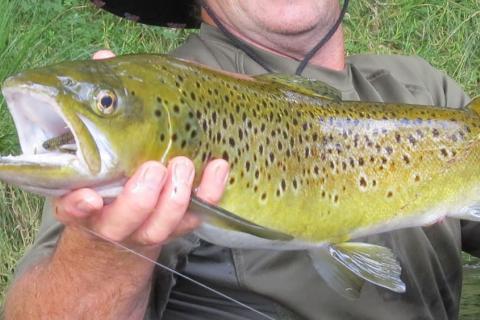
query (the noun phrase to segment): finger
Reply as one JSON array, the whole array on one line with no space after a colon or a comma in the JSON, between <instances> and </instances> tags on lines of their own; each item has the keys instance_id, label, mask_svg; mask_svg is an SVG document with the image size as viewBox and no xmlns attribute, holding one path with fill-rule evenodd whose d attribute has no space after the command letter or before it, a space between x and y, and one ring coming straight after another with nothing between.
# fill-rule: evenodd
<instances>
[{"instance_id":1,"label":"finger","mask_svg":"<svg viewBox=\"0 0 480 320\"><path fill-rule=\"evenodd\" d=\"M160 244L167 240L170 235L177 227L184 216L190 201L191 192L194 176L194 168L193 164L188 158L182 157L178 157L171 160L168 167L169 173L165 187L162 191L157 206L155 210L133 237L143 244L148 245Z\"/></svg>"},{"instance_id":2,"label":"finger","mask_svg":"<svg viewBox=\"0 0 480 320\"><path fill-rule=\"evenodd\" d=\"M198 216L195 215L188 212L187 212L182 219L176 228L169 237L169 239L173 239L174 238L179 237L192 232L200 226L201 220Z\"/></svg>"},{"instance_id":3,"label":"finger","mask_svg":"<svg viewBox=\"0 0 480 320\"><path fill-rule=\"evenodd\" d=\"M110 58L115 57L115 55L112 51L108 50L100 50L96 52L95 52L92 57L95 60L107 59Z\"/></svg>"},{"instance_id":4,"label":"finger","mask_svg":"<svg viewBox=\"0 0 480 320\"><path fill-rule=\"evenodd\" d=\"M196 195L203 200L213 204L217 203L220 200L225 188L226 183L228 176L229 168L228 164L225 160L221 159L217 159L210 162L206 167L203 173L202 177L201 182L197 190Z\"/></svg>"},{"instance_id":5,"label":"finger","mask_svg":"<svg viewBox=\"0 0 480 320\"><path fill-rule=\"evenodd\" d=\"M129 180L126 184L124 189L114 202L106 206L93 227L104 236L115 241L122 241L134 232L138 227L142 225L147 218L153 211L157 204L158 198L166 180L167 170L161 163L153 161L148 161L141 166Z\"/></svg>"},{"instance_id":6,"label":"finger","mask_svg":"<svg viewBox=\"0 0 480 320\"><path fill-rule=\"evenodd\" d=\"M64 196L56 199L54 203L56 218L63 223L68 225L74 223L86 224L87 219L103 207L103 199L94 190L88 189L79 189Z\"/></svg>"}]
</instances>

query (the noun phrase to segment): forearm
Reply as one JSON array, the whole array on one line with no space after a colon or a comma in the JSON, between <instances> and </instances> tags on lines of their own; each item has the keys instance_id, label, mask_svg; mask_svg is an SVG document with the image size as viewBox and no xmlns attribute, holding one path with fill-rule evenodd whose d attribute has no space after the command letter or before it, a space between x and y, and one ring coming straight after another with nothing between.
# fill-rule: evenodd
<instances>
[{"instance_id":1,"label":"forearm","mask_svg":"<svg viewBox=\"0 0 480 320\"><path fill-rule=\"evenodd\" d=\"M142 319L147 306L153 268L152 264L100 240L95 239L80 230L67 227L64 232L52 257L42 262L31 270L24 273L13 285L9 291L5 307L6 319L123 319ZM153 249L146 253L154 260L158 254L159 249Z\"/></svg>"}]
</instances>

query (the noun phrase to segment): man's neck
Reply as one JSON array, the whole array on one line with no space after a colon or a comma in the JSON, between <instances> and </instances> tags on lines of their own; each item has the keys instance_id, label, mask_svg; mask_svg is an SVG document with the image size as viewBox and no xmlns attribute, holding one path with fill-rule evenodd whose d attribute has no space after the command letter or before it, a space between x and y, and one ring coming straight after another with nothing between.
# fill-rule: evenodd
<instances>
[{"instance_id":1,"label":"man's neck","mask_svg":"<svg viewBox=\"0 0 480 320\"><path fill-rule=\"evenodd\" d=\"M278 55L294 59L301 61L304 57L325 35L325 33L320 35L320 37L313 38L311 34L290 36L292 35L275 35L261 41L249 38L232 28L227 24L223 25L235 36L249 45L266 51ZM310 59L309 64L320 67L336 70L343 70L345 65L345 51L343 33L341 25L334 34L314 56ZM202 21L212 26L216 27L215 23L209 15L202 9Z\"/></svg>"}]
</instances>

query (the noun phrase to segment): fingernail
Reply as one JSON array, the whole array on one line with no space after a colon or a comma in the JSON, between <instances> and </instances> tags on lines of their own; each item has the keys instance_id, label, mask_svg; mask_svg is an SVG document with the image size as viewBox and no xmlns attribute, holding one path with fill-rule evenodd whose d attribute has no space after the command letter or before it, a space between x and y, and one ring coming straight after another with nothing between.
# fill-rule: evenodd
<instances>
[{"instance_id":1,"label":"fingernail","mask_svg":"<svg viewBox=\"0 0 480 320\"><path fill-rule=\"evenodd\" d=\"M193 179L194 172L194 168L188 163L185 161L179 161L174 164L173 171L173 181L174 189L175 189L186 184L190 184Z\"/></svg>"},{"instance_id":2,"label":"fingernail","mask_svg":"<svg viewBox=\"0 0 480 320\"><path fill-rule=\"evenodd\" d=\"M146 189L152 189L156 188L163 183L166 175L166 171L159 166L147 166L140 175L140 179L136 182L132 192L140 192Z\"/></svg>"},{"instance_id":3,"label":"fingernail","mask_svg":"<svg viewBox=\"0 0 480 320\"><path fill-rule=\"evenodd\" d=\"M218 164L215 170L215 178L216 182L220 185L225 185L227 181L228 177L228 167L224 166L226 165Z\"/></svg>"}]
</instances>

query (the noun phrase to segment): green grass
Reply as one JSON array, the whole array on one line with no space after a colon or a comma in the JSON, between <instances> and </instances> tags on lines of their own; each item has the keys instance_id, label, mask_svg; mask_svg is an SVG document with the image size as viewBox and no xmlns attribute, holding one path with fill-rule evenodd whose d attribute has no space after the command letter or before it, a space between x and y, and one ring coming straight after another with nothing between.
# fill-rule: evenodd
<instances>
[{"instance_id":1,"label":"green grass","mask_svg":"<svg viewBox=\"0 0 480 320\"><path fill-rule=\"evenodd\" d=\"M109 48L119 54L138 52L165 52L175 47L185 38L187 32L145 26L121 20L92 8L87 1L61 0L38 1L32 0L15 1L9 0L0 0L0 81L19 70L69 59L86 59L95 51L102 48ZM396 1L356 0L351 2L351 6L345 20L347 47L348 53L377 53L419 55L457 80L471 96L480 95L480 4L478 0L451 1L433 0L426 4L411 0ZM0 306L16 262L33 239L38 226L38 221L42 200L17 189L0 184ZM18 152L18 143L12 121L1 99L0 102L0 155Z\"/></svg>"}]
</instances>

